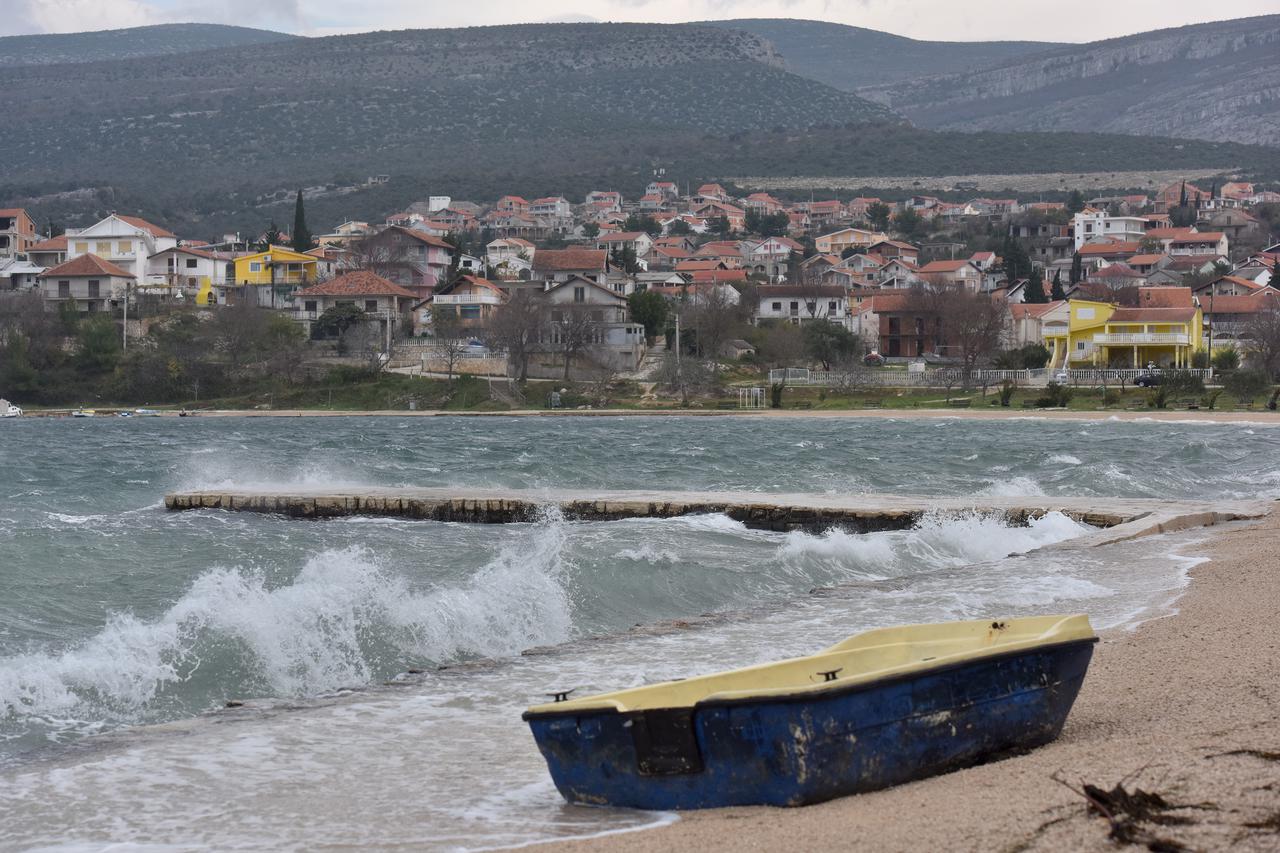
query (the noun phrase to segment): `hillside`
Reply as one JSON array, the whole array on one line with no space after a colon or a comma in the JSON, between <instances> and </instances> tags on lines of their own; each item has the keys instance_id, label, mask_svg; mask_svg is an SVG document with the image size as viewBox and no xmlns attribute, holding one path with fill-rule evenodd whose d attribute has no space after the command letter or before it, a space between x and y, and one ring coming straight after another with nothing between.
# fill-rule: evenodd
<instances>
[{"instance_id":1,"label":"hillside","mask_svg":"<svg viewBox=\"0 0 1280 853\"><path fill-rule=\"evenodd\" d=\"M1046 42L938 42L922 41L878 31L828 22L790 19L736 19L706 23L713 26L742 30L765 38L776 47L791 71L842 90L849 91L932 75L951 73L989 66L1014 58L1045 51L1062 45Z\"/></svg>"},{"instance_id":2,"label":"hillside","mask_svg":"<svg viewBox=\"0 0 1280 853\"><path fill-rule=\"evenodd\" d=\"M430 175L453 169L490 170L517 176L542 173L571 174L582 157L596 152L617 159L646 157L645 145L681 134L729 134L772 127L791 128L897 119L879 105L786 72L771 45L753 35L686 26L638 25L529 25L448 30L384 32L281 42L269 50L253 47L111 62L0 69L0 108L9 119L0 128L8 181L39 192L105 184L197 205L197 211L227 204L230 191L240 205L283 187L318 184L377 173Z\"/></svg>"},{"instance_id":3,"label":"hillside","mask_svg":"<svg viewBox=\"0 0 1280 853\"><path fill-rule=\"evenodd\" d=\"M1280 150L1202 142L1161 142L1122 136L940 133L910 127L886 108L784 70L775 46L754 34L698 26L570 24L388 32L285 41L271 46L223 48L192 55L0 69L0 145L7 165L0 177L0 206L20 205L66 226L86 225L108 209L133 210L195 237L289 220L293 189L307 187L308 210L318 224L376 216L433 194L489 200L509 191L532 196L556 192L578 199L591 188L613 188L634 198L660 165L681 182L738 175L778 176L925 175L1188 168L1236 169L1253 178L1280 178ZM388 174L390 183L366 188L365 177Z\"/></svg>"},{"instance_id":4,"label":"hillside","mask_svg":"<svg viewBox=\"0 0 1280 853\"><path fill-rule=\"evenodd\" d=\"M1181 137L1280 145L1280 14L1171 29L1051 50L985 68L862 89L860 93L886 104L923 126L972 130L1094 130L1106 132Z\"/></svg>"},{"instance_id":5,"label":"hillside","mask_svg":"<svg viewBox=\"0 0 1280 853\"><path fill-rule=\"evenodd\" d=\"M218 48L265 44L294 39L293 35L243 27L190 23L161 25L124 29L64 34L47 34L0 37L0 68L19 66L93 62L163 55L181 54Z\"/></svg>"}]
</instances>

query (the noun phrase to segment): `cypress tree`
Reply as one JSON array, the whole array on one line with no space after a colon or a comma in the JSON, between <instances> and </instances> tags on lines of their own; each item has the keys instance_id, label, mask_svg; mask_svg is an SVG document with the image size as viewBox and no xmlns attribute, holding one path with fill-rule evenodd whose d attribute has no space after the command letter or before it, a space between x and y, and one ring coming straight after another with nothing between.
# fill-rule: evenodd
<instances>
[{"instance_id":1,"label":"cypress tree","mask_svg":"<svg viewBox=\"0 0 1280 853\"><path fill-rule=\"evenodd\" d=\"M292 245L295 251L304 252L312 248L312 239L306 223L302 190L298 189L295 205L295 215L292 238Z\"/></svg>"},{"instance_id":2,"label":"cypress tree","mask_svg":"<svg viewBox=\"0 0 1280 853\"><path fill-rule=\"evenodd\" d=\"M1042 275L1038 269L1032 268L1030 272L1027 284L1024 293L1024 302L1032 304L1041 304L1046 303L1048 299L1044 291Z\"/></svg>"},{"instance_id":3,"label":"cypress tree","mask_svg":"<svg viewBox=\"0 0 1280 853\"><path fill-rule=\"evenodd\" d=\"M1083 266L1081 258L1078 252L1073 255L1072 263L1069 275L1069 280L1072 285L1078 284L1083 278Z\"/></svg>"},{"instance_id":4,"label":"cypress tree","mask_svg":"<svg viewBox=\"0 0 1280 853\"><path fill-rule=\"evenodd\" d=\"M1051 291L1051 299L1054 301L1066 300L1066 294L1061 282L1061 269L1055 270Z\"/></svg>"}]
</instances>

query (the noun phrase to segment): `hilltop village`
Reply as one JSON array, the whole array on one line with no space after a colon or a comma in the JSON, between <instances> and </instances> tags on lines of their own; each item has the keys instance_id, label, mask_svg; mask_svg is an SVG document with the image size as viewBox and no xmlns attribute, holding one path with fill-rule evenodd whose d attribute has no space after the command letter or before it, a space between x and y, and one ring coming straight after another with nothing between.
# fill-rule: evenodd
<instances>
[{"instance_id":1,"label":"hilltop village","mask_svg":"<svg viewBox=\"0 0 1280 853\"><path fill-rule=\"evenodd\" d=\"M728 376L751 383L820 381L843 372L880 386L921 384L942 373L1024 384L1073 383L1110 370L1119 382L1168 371L1251 372L1259 394L1280 369L1280 245L1275 244L1280 195L1242 182L1172 184L1152 193L1034 202L994 197L952 203L929 196L783 201L764 191L736 195L715 182L682 191L675 181L655 179L637 199L601 189L579 201L507 195L488 204L434 196L375 223L349 220L312 235L300 191L290 234L273 223L262 233L193 240L140 217L113 212L88 227L43 232L24 209L0 210L0 342L8 356L0 368L0 393L51 403L66 402L50 378L75 367L83 397L88 376L103 386L96 398L161 403L230 392L249 377L305 381L332 367L453 378L464 375L602 382L629 379L694 396Z\"/></svg>"}]
</instances>

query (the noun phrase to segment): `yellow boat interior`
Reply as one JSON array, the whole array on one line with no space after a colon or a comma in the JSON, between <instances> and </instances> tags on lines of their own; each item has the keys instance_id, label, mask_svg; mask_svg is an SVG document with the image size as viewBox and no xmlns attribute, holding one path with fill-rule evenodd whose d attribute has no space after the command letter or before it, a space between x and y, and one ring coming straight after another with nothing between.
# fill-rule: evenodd
<instances>
[{"instance_id":1,"label":"yellow boat interior","mask_svg":"<svg viewBox=\"0 0 1280 853\"><path fill-rule=\"evenodd\" d=\"M881 628L860 633L813 655L765 664L530 707L528 714L563 713L604 710L623 712L690 707L705 701L734 701L819 693L994 656L1033 649L1038 646L1097 639L1086 615L1056 615L1035 617L960 621Z\"/></svg>"}]
</instances>

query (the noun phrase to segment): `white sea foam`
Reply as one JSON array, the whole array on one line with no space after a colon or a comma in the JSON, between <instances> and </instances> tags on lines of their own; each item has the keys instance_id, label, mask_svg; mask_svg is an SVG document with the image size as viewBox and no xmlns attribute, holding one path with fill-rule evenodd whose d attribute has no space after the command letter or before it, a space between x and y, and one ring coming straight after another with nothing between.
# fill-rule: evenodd
<instances>
[{"instance_id":1,"label":"white sea foam","mask_svg":"<svg viewBox=\"0 0 1280 853\"><path fill-rule=\"evenodd\" d=\"M991 480L988 486L979 491L980 495L1003 497L1041 496L1046 494L1042 487L1031 478L1024 476L1017 476L1004 480Z\"/></svg>"},{"instance_id":2,"label":"white sea foam","mask_svg":"<svg viewBox=\"0 0 1280 853\"><path fill-rule=\"evenodd\" d=\"M1053 454L1048 459L1049 463L1053 464L1079 466L1083 464L1082 460L1078 457L1070 454Z\"/></svg>"},{"instance_id":3,"label":"white sea foam","mask_svg":"<svg viewBox=\"0 0 1280 853\"><path fill-rule=\"evenodd\" d=\"M356 548L327 550L313 556L289 584L272 588L261 572L242 568L215 568L202 573L167 611L150 621L125 613L114 614L94 637L62 653L36 653L0 658L0 715L47 717L86 709L98 717L133 718L170 686L192 678L208 657L238 655L246 660L252 678L266 683L275 695L307 696L370 680L375 665L366 657L369 638L398 647L402 657L441 661L467 655L507 656L529 647L566 641L572 629L570 603L563 582L564 525L555 519L531 529L530 536L508 546L463 584L421 592L409 589L403 579L379 564L367 550Z\"/></svg>"},{"instance_id":4,"label":"white sea foam","mask_svg":"<svg viewBox=\"0 0 1280 853\"><path fill-rule=\"evenodd\" d=\"M653 564L664 563L680 563L680 555L674 551L656 548L648 543L646 543L637 548L630 548L619 551L616 556L620 559Z\"/></svg>"}]
</instances>

